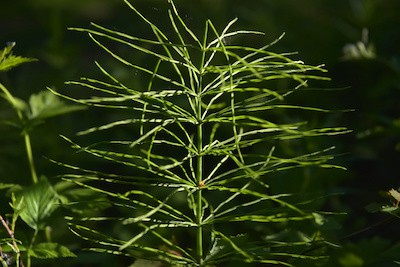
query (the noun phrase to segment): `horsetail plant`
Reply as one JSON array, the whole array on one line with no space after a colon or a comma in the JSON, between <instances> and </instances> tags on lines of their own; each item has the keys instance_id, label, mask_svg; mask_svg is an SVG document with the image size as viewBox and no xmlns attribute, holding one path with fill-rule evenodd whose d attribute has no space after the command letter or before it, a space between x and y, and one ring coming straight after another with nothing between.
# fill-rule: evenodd
<instances>
[{"instance_id":1,"label":"horsetail plant","mask_svg":"<svg viewBox=\"0 0 400 267\"><path fill-rule=\"evenodd\" d=\"M302 204L291 203L288 192L277 193L269 186L268 178L278 172L307 166L338 167L327 163L333 157L326 154L331 148L292 157L281 157L278 152L280 143L307 137L342 134L347 130L340 128L308 129L305 122L277 122L278 113L290 109L326 112L318 108L285 104L285 97L307 85L308 80L323 80L327 79L314 73L325 72L322 66L311 66L289 58L291 53L272 53L267 49L281 39L259 47L232 44L243 37L263 36L261 32L242 30L230 31L237 19L233 19L220 33L211 21L207 19L201 39L191 30L179 14L173 1L169 0L168 16L170 23L166 31L150 21L129 2L125 0L127 5L149 28L155 38L136 37L95 24L90 29L76 28L71 30L87 33L92 41L114 59L130 70L132 74L140 72L147 84L141 87L140 82L126 81L100 63L95 64L106 79L85 78L66 83L93 90L97 95L88 98L74 97L69 94L54 93L77 103L108 110L108 114L122 110L126 116L82 131L80 135L98 135L104 139L86 146L63 136L77 150L119 167L93 169L89 167L61 164L71 169L71 173L62 175L64 179L109 196L112 207L110 216L69 217L72 232L98 245L90 250L129 256L144 260L155 260L171 266L220 266L232 260L251 263L292 266L299 260L315 260L321 257L308 252L312 243L324 241L313 237L300 239L283 237L276 232L290 227L290 223L299 221L320 222L323 214L302 209ZM146 63L134 62L132 56L123 55L114 48L116 43L146 57ZM263 236L254 237L239 229L254 224L268 229ZM95 230L94 223L109 225L119 230L115 233ZM123 132L125 137L111 140L103 137L110 131ZM281 81L285 88L270 89Z\"/></svg>"}]
</instances>

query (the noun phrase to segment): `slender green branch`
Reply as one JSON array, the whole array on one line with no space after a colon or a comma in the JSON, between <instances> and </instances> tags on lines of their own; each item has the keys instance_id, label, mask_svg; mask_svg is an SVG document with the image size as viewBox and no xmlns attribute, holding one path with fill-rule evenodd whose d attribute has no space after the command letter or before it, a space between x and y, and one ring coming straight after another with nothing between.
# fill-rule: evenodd
<instances>
[{"instance_id":1,"label":"slender green branch","mask_svg":"<svg viewBox=\"0 0 400 267\"><path fill-rule=\"evenodd\" d=\"M34 163L33 157L32 148L30 140L30 137L27 131L23 130L23 133L26 151L31 174L33 183L37 183L39 181L38 180ZM13 96L5 86L3 86L0 82L0 87L1 91L3 91L9 102L15 110L19 119L21 123L23 123L24 117L20 109L17 108L18 106L16 101Z\"/></svg>"},{"instance_id":2,"label":"slender green branch","mask_svg":"<svg viewBox=\"0 0 400 267\"><path fill-rule=\"evenodd\" d=\"M28 133L24 132L24 138L26 151L29 165L32 179L33 183L37 183L38 181L38 179L35 167L31 144L30 137Z\"/></svg>"},{"instance_id":3,"label":"slender green branch","mask_svg":"<svg viewBox=\"0 0 400 267\"><path fill-rule=\"evenodd\" d=\"M35 229L34 233L32 237L31 242L28 249L27 258L27 267L31 267L31 258L30 253L31 255L30 250L32 249L33 245L34 244L39 231L38 229Z\"/></svg>"}]
</instances>

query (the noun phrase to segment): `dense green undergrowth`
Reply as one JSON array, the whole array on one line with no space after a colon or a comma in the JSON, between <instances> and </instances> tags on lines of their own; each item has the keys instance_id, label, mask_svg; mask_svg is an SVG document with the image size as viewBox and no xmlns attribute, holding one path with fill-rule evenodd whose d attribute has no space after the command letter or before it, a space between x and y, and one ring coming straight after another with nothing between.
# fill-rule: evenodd
<instances>
[{"instance_id":1,"label":"dense green undergrowth","mask_svg":"<svg viewBox=\"0 0 400 267\"><path fill-rule=\"evenodd\" d=\"M344 127L319 126L312 120L316 114L332 114L332 111L295 101L311 83L327 81L324 66L307 65L294 53L274 52L282 37L270 42L262 32L236 29L236 18L219 30L211 20L207 20L202 31L192 29L171 0L163 13L168 24L155 24L126 0L127 9L147 28L146 32L127 33L93 23L91 28L70 28L88 36L102 53L95 63L97 74L67 83L68 89L60 91L53 88L31 95L27 101L20 99L6 85L0 84L1 96L11 110L1 115L2 125L14 133L24 148L28 164L23 178L11 177L0 184L2 199L10 204L1 206L0 257L2 266L92 266L237 266L364 266L369 258L337 234L341 228L341 210L332 211L326 200L335 201L335 191L312 191L324 178L319 169L331 172L342 168L333 161L333 146L324 146L320 140L348 132ZM47 159L47 163L57 166L62 175L47 177L46 173L37 173L31 141L34 132L47 124L47 119L86 108L95 116L83 124L89 125L75 136L61 136L74 151L63 150L69 161L56 158ZM13 43L1 51L0 71L6 72L20 64L35 60L12 55ZM399 212L396 204L374 203L367 207L370 212L385 212L396 218ZM390 246L379 238L359 244L364 248ZM381 254L391 260L398 250L395 245ZM376 57L369 49L367 57ZM68 261L56 260L67 257Z\"/></svg>"}]
</instances>

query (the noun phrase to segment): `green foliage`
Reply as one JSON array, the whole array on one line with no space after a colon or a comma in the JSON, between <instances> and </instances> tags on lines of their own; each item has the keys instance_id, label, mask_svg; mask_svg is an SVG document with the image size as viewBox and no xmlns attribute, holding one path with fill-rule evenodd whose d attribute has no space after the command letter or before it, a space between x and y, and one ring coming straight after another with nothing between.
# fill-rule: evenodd
<instances>
[{"instance_id":1,"label":"green foliage","mask_svg":"<svg viewBox=\"0 0 400 267\"><path fill-rule=\"evenodd\" d=\"M95 157L113 167L108 170L63 164L74 172L63 175L64 179L108 197L112 206L107 212L110 216L91 216L71 218L71 229L75 234L98 245L90 250L166 262L173 266L217 266L234 261L289 266L325 258L309 248L326 246L317 226L325 224L325 213L308 209L307 202L299 202L297 198L287 192L278 192L268 183L271 177L294 169L310 167L338 168L328 162L333 157L327 153L333 148L285 157L281 148L285 144L294 144L311 137L335 135L347 132L344 128L313 128L304 121L293 119L282 121L277 115L292 111L328 112L319 108L286 103L285 99L312 80L328 80L319 74L325 71L322 66L312 66L290 58L293 54L272 52L268 49L279 40L260 47L237 44L238 37L263 38L260 32L244 30L231 30L236 20L231 21L222 31L218 31L211 21L207 20L201 38L188 27L171 0L168 11L169 25L155 25L126 0L128 6L148 27L154 38L137 37L95 24L92 29L72 28L77 31L87 33L95 44L133 73L140 72L142 79L147 81L145 86L122 78L99 62L95 64L106 79L85 78L67 83L95 91L91 98L81 98L54 93L75 102L98 108L103 108L116 119L81 132L80 135L99 135L100 141L84 146L64 137L78 151ZM132 57L113 50L115 43L144 55L149 58L144 65L133 61ZM117 228L124 234L96 230L92 225L97 222ZM127 134L122 137L115 136L105 140L103 133L123 128ZM301 224L316 225L303 232ZM250 231L260 224L264 225L262 231ZM122 120L117 111L124 111Z\"/></svg>"},{"instance_id":2,"label":"green foliage","mask_svg":"<svg viewBox=\"0 0 400 267\"><path fill-rule=\"evenodd\" d=\"M38 93L31 95L29 101L30 111L27 116L31 119L36 119L40 120L60 115L75 111L82 109L82 106L72 105L68 105L66 104L49 91L42 91Z\"/></svg>"},{"instance_id":3,"label":"green foliage","mask_svg":"<svg viewBox=\"0 0 400 267\"><path fill-rule=\"evenodd\" d=\"M42 91L36 94L32 94L29 99L29 103L27 103L21 99L18 98L11 95L4 86L0 84L0 88L6 93L0 95L1 96L8 101L11 106L16 110L19 115L19 119L5 120L4 119L3 123L22 129L22 131L30 131L34 127L39 124L44 122L44 120L53 117L80 110L84 109L82 106L74 105L68 105L48 90Z\"/></svg>"},{"instance_id":4,"label":"green foliage","mask_svg":"<svg viewBox=\"0 0 400 267\"><path fill-rule=\"evenodd\" d=\"M31 267L31 258L50 259L65 257L73 257L77 256L66 247L54 242L50 242L51 236L46 233L48 242L40 242L38 236L39 232L45 232L50 223L50 218L54 212L59 207L60 197L44 175L38 180L31 143L30 134L33 128L45 119L82 109L82 107L66 104L49 91L43 91L37 94L32 94L29 100L29 104L23 100L16 97L2 84L0 83L1 96L4 98L17 114L17 118L10 117L1 122L6 125L14 126L20 130L25 144L26 153L28 160L30 173L32 177L32 184L27 186L24 180L23 184L9 183L0 183L0 190L8 189L8 195L11 195L11 202L12 214L6 217L0 216L0 220L7 236L0 236L0 261L3 266L13 266L15 259L15 266L25 266L23 262L26 262L27 267ZM0 71L7 71L23 63L33 61L32 59L12 55L13 43L1 51L0 66ZM35 231L32 233L25 229L20 231L16 227L19 218ZM6 209L4 204L0 212L3 213ZM11 217L11 223L8 222L7 217ZM21 239L16 238L21 234ZM28 236L32 236L28 242Z\"/></svg>"},{"instance_id":5,"label":"green foliage","mask_svg":"<svg viewBox=\"0 0 400 267\"><path fill-rule=\"evenodd\" d=\"M354 134L329 138L314 138L278 143L274 153L281 155L298 155L334 144L343 155L334 159L349 168L346 172L305 168L294 169L289 172L282 171L268 177L268 183L273 193L290 192L296 194L288 197L292 203L297 203L297 196L304 193L306 199L323 193L327 196L309 200L310 210L322 208L333 211L347 211L347 216L321 217L321 232L329 229L331 236L343 248L318 251L331 256L330 266L340 266L338 259L361 258L364 266L398 266L398 253L391 253L392 262L379 263L364 259L364 254L379 258L372 236L377 236L391 241L394 248L399 239L397 232L397 209L384 192L384 199L377 191L398 188L400 152L399 135L399 61L398 45L400 41L398 32L400 0L331 1L311 0L299 3L290 0L272 1L242 1L220 0L216 1L175 1L185 21L196 34L203 32L203 18L211 18L217 29L222 29L226 22L237 16L239 20L234 24L235 29L249 27L267 32L267 41L285 31L285 38L272 48L276 51L301 51L301 59L307 62L326 62L332 82L312 82L311 87L285 98L285 102L336 109L356 109L348 114L332 113L318 114L297 110L280 111L273 120L292 122L304 117L313 125L346 125L354 130ZM41 61L0 75L0 82L29 106L29 94L38 93L45 84L57 89L63 81L80 73L99 78L89 65L93 54L99 55L98 49L85 45L86 39L64 32L68 25L86 25L88 19L120 31L149 38L147 24L132 19L119 1L101 0L82 0L78 1L11 1L2 7L0 22L1 42L17 39L19 53L36 57ZM62 149L57 138L58 133L70 136L72 132L107 121L119 120L119 111L96 109L96 112L55 118L30 129L37 171L46 174L68 212L80 212L82 217L97 214L98 208L109 206L104 198L92 190L56 182L52 174L60 172L57 165L47 163L41 156L56 158L66 162L81 162L93 169L140 176L144 174L137 170L128 171L124 167L108 162L82 159L82 154L68 153ZM20 134L22 124L4 100L0 98L0 180L2 184L0 213L10 225L13 214L9 206L10 193L28 185L29 181ZM81 252L78 259L58 261L52 265L85 266L128 266L131 262L120 263L127 258ZM125 69L110 57L102 56L100 62L118 79L128 83L131 88L142 88L147 81L137 72ZM134 1L136 6L168 33L168 16L164 16L167 1ZM53 225L52 238L75 248L83 246L61 227L59 214L64 208L56 211L49 224ZM130 125L84 137L92 140L79 140L79 143L87 144L106 139L122 139L130 133ZM115 51L138 64L150 66L152 61L142 53L126 54L128 48L114 43L107 43ZM109 235L127 237L126 229L110 222L103 228L101 224L96 229ZM240 226L243 232L262 237L271 225L259 222L255 227ZM31 237L32 229L20 219L15 237L26 245L25 236ZM324 90L312 90L314 86L346 87L329 94ZM106 209L106 216L125 217L120 208ZM242 39L257 46L262 39L245 35ZM171 240L184 244L188 237L176 234ZM237 223L226 224L225 231L239 230ZM309 234L314 224L298 226ZM0 239L10 237L0 226ZM285 88L285 82L281 80L279 86L271 85L274 89ZM366 212L362 207L372 202L370 209L373 213ZM363 37L367 28L370 34L368 42ZM351 247L361 248L360 242L364 242L361 253ZM242 43L238 34L233 43ZM150 193L158 196L157 188ZM9 247L2 242L3 251ZM146 264L143 259L136 264ZM314 266L313 262L302 266ZM124 192L124 187L115 191ZM319 260L320 265L328 266Z\"/></svg>"},{"instance_id":6,"label":"green foliage","mask_svg":"<svg viewBox=\"0 0 400 267\"><path fill-rule=\"evenodd\" d=\"M22 220L35 230L43 230L46 225L46 220L58 206L59 202L58 197L56 193L45 177L42 177L38 183L36 183L29 187L24 188L24 190L16 194L17 201L22 203L23 207L21 213L20 211L20 216Z\"/></svg>"},{"instance_id":7,"label":"green foliage","mask_svg":"<svg viewBox=\"0 0 400 267\"><path fill-rule=\"evenodd\" d=\"M0 51L0 71L7 71L23 63L35 61L36 59L31 58L27 58L19 56L16 56L12 54L12 50L15 45L15 43L9 43L4 49Z\"/></svg>"}]
</instances>

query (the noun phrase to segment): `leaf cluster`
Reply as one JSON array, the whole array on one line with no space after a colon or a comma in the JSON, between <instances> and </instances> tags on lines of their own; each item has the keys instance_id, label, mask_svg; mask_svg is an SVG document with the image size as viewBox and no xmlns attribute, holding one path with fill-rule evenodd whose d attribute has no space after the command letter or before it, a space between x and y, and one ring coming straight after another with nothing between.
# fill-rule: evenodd
<instances>
[{"instance_id":1,"label":"leaf cluster","mask_svg":"<svg viewBox=\"0 0 400 267\"><path fill-rule=\"evenodd\" d=\"M47 90L32 94L28 102L14 96L13 92L0 83L0 96L5 99L18 116L14 117L10 116L0 122L5 125L10 125L19 129L25 143L25 147L29 165L26 174L31 173L33 184L27 186L24 180L21 184L13 183L0 183L0 190L9 190L5 195L11 196L11 202L12 214L2 214L7 210L4 204L1 209L0 220L6 234L0 237L0 261L3 266L25 266L24 262L31 267L31 258L52 259L63 257L76 257L66 246L52 241L50 233L46 233L46 241L38 237L39 232L46 232L50 221L59 207L62 198L65 202L66 197L61 197L44 175L38 180L30 138L30 133L33 128L48 118L61 115L72 111L81 110L83 106L69 105ZM23 63L35 61L35 59L27 58L13 55L12 49L16 43L12 43L0 51L0 71L7 71ZM17 222L20 218L29 229L17 226ZM12 177L13 181L19 180Z\"/></svg>"}]
</instances>

